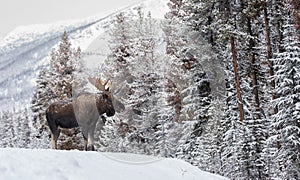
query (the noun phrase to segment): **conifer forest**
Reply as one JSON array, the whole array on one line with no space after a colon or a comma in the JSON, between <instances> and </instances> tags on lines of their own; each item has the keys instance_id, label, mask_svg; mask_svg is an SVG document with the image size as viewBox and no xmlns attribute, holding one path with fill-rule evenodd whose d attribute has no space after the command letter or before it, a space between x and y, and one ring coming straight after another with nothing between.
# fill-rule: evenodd
<instances>
[{"instance_id":1,"label":"conifer forest","mask_svg":"<svg viewBox=\"0 0 300 180\"><path fill-rule=\"evenodd\" d=\"M49 105L58 101L70 101L80 94L89 91L95 91L88 81L88 77L98 77L111 83L114 98L119 100L126 108L119 113L115 104L116 113L113 117L100 116L95 131L95 147L97 151L131 153L182 159L203 170L224 176L230 179L300 179L300 0L168 0L168 10L163 19L153 18L152 14L140 8L135 8L136 14L131 16L122 12L115 15L106 32L109 37L109 52L99 67L94 70L89 69L82 60L87 53L78 44L74 45L68 31L61 32L59 45L51 50L49 61L38 72L35 89L32 95L30 105L0 112L0 147L51 149L50 131L44 114ZM58 148L66 150L75 149L83 150L83 139L80 128L63 129L58 141Z\"/></svg>"}]
</instances>

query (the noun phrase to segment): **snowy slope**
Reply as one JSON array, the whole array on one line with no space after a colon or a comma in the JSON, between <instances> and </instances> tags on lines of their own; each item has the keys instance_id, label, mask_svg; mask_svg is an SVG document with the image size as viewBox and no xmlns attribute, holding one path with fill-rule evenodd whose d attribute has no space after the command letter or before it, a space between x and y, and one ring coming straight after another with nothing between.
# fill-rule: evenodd
<instances>
[{"instance_id":1,"label":"snowy slope","mask_svg":"<svg viewBox=\"0 0 300 180\"><path fill-rule=\"evenodd\" d=\"M79 45L84 52L84 50L98 54L86 59L98 61L105 58L105 54L107 53L108 45L106 32L116 14L122 11L129 16L135 14L138 6L141 6L146 12L151 11L153 18L163 18L163 16L167 10L166 0L149 0L139 4L128 7L119 11L95 16L81 20L74 20L41 25L37 25L25 26L17 28L0 41L0 110L10 109L15 106L23 106L28 104L34 90L36 78L40 69L49 63L49 55L52 49L58 45L63 31L68 31L73 47L77 48ZM95 47L95 42L99 42ZM94 44L92 49L90 44Z\"/></svg>"},{"instance_id":2,"label":"snowy slope","mask_svg":"<svg viewBox=\"0 0 300 180\"><path fill-rule=\"evenodd\" d=\"M199 170L199 169L183 161L174 159L165 159L139 155L129 154L106 153L71 151L37 150L15 149L0 149L0 179L6 180L15 179L30 180L34 179L45 180L68 180L100 179L107 180L169 180L219 180L228 179L223 177Z\"/></svg>"}]
</instances>

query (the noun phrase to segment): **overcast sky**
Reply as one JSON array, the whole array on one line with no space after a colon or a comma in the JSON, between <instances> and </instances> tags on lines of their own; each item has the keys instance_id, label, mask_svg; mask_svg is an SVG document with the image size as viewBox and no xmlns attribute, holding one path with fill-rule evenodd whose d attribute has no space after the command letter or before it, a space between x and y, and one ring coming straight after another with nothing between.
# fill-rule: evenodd
<instances>
[{"instance_id":1,"label":"overcast sky","mask_svg":"<svg viewBox=\"0 0 300 180\"><path fill-rule=\"evenodd\" d=\"M142 1L144 0L0 0L0 20L1 24L0 29L0 38L4 37L8 33L18 26L23 25L56 22L56 21L72 19L78 19L87 17L98 14L102 12L112 10L116 10Z\"/></svg>"}]
</instances>

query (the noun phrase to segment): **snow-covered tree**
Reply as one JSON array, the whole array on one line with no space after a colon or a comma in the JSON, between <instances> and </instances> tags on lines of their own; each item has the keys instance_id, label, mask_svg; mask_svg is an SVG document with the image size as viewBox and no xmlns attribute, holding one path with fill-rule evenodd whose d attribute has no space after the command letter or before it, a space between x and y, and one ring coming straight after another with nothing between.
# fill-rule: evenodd
<instances>
[{"instance_id":1,"label":"snow-covered tree","mask_svg":"<svg viewBox=\"0 0 300 180\"><path fill-rule=\"evenodd\" d=\"M37 88L32 99L31 108L33 112L33 116L34 125L39 131L38 137L43 139L48 137L45 115L45 111L48 106L52 103L60 100L71 101L73 91L74 79L74 75L76 70L80 70L81 67L79 62L81 53L80 47L76 50L72 49L70 40L67 32L65 31L62 36L59 44L58 49L53 49L50 55L51 56L50 63L50 67L45 69L41 70L40 74L37 80ZM79 133L78 129L76 130L70 130L62 131L72 136L75 134L73 138ZM65 145L64 148L72 148L68 145ZM72 140L65 143L71 144ZM66 139L63 135L61 139ZM73 133L76 131L78 133Z\"/></svg>"},{"instance_id":2,"label":"snow-covered tree","mask_svg":"<svg viewBox=\"0 0 300 180\"><path fill-rule=\"evenodd\" d=\"M168 101L169 105L173 107L174 111L174 115L173 122L182 122L183 120L181 113L182 107L182 96L181 92L184 86L182 85L185 83L182 76L184 73L183 63L181 59L181 47L186 45L187 40L186 33L184 33L186 26L182 26L183 22L182 18L184 11L182 10L183 2L180 0L175 0L168 3L170 10L165 16L165 21L163 28L165 34L166 48L165 52L167 57L166 62L167 66L173 68L168 68L167 77L168 81L168 85L166 87L166 91L170 93L168 93Z\"/></svg>"},{"instance_id":3,"label":"snow-covered tree","mask_svg":"<svg viewBox=\"0 0 300 180\"><path fill-rule=\"evenodd\" d=\"M158 113L156 110L158 98L157 94L159 93L159 81L161 78L159 70L161 66L158 62L162 60L155 51L156 44L156 39L154 35L156 34L156 24L149 13L145 18L141 8L138 8L138 18L136 22L136 28L135 51L136 53L135 60L131 62L130 67L130 71L133 77L133 82L129 84L130 89L131 93L128 101L129 102L128 107L134 111L131 121L133 122L130 125L135 127L137 129L131 133L131 136L139 136L144 139L144 144L139 141L133 141L128 145L130 146L140 153L145 153L149 154L153 152L154 144L153 134L158 123Z\"/></svg>"},{"instance_id":4,"label":"snow-covered tree","mask_svg":"<svg viewBox=\"0 0 300 180\"><path fill-rule=\"evenodd\" d=\"M295 25L295 28L297 32L298 38L299 41L300 39L300 6L298 1L296 0L288 0L289 6L288 6Z\"/></svg>"},{"instance_id":5,"label":"snow-covered tree","mask_svg":"<svg viewBox=\"0 0 300 180\"><path fill-rule=\"evenodd\" d=\"M127 125L132 113L127 107L128 105L128 100L130 92L129 83L133 82L133 77L130 71L130 64L134 59L136 53L133 49L134 45L134 40L132 23L132 18L125 15L125 13L120 13L114 18L113 25L109 31L110 38L109 43L110 52L105 61L100 68L100 74L107 79L109 79L112 83L114 97L123 103L126 107L125 112L120 113L116 113L114 117L110 118L107 118L105 124L106 124L102 130L96 130L96 135L100 138L96 145L101 149L99 150L107 151L124 152L124 133L126 134L123 126Z\"/></svg>"},{"instance_id":6,"label":"snow-covered tree","mask_svg":"<svg viewBox=\"0 0 300 180\"><path fill-rule=\"evenodd\" d=\"M8 112L1 112L1 119L0 128L1 126L0 133L1 140L0 142L1 147L14 147L12 146L12 142L13 140L15 135L13 127L13 124L11 118L11 114Z\"/></svg>"},{"instance_id":7,"label":"snow-covered tree","mask_svg":"<svg viewBox=\"0 0 300 180\"><path fill-rule=\"evenodd\" d=\"M55 87L54 88L54 96L56 100L62 100L71 99L72 97L72 87L74 80L74 73L77 69L79 64L78 61L80 59L80 49L77 49L77 51L73 50L71 46L71 43L69 39L68 33L65 31L62 36L61 39L59 46L57 50L54 49L51 54L51 58L50 67L54 74Z\"/></svg>"},{"instance_id":8,"label":"snow-covered tree","mask_svg":"<svg viewBox=\"0 0 300 180\"><path fill-rule=\"evenodd\" d=\"M274 139L278 144L278 151L276 155L276 160L278 161L281 171L280 176L284 179L299 179L300 165L300 125L299 121L300 117L300 110L299 106L300 98L300 76L299 72L300 66L300 54L299 41L295 32L295 28L292 24L290 18L286 18L284 26L283 39L283 51L275 55L274 60L275 71L276 93L278 97L273 102L274 106L278 106L278 113L273 116L274 121L273 126L276 130L276 134L270 138Z\"/></svg>"},{"instance_id":9,"label":"snow-covered tree","mask_svg":"<svg viewBox=\"0 0 300 180\"><path fill-rule=\"evenodd\" d=\"M35 131L39 131L33 126L32 115L31 110L27 108L21 109L15 109L7 111L6 112L2 112L0 116L0 128L1 126L0 135L1 139L0 146L2 147L25 148L48 148L49 146L49 142L41 141L41 139L35 137L40 134L39 133Z\"/></svg>"},{"instance_id":10,"label":"snow-covered tree","mask_svg":"<svg viewBox=\"0 0 300 180\"><path fill-rule=\"evenodd\" d=\"M45 111L48 106L50 105L51 101L50 101L54 96L53 88L54 86L52 79L53 77L53 73L48 69L42 69L40 72L38 77L36 81L37 87L35 88L37 88L33 95L31 105L31 109L33 113L33 118L32 120L35 127L37 129L42 133L43 133L43 131L46 127Z\"/></svg>"},{"instance_id":11,"label":"snow-covered tree","mask_svg":"<svg viewBox=\"0 0 300 180\"><path fill-rule=\"evenodd\" d=\"M172 99L180 97L180 100L176 103L175 113L181 117L176 120L180 122L184 121L184 125L183 128L186 128L186 134L182 135L178 149L177 156L195 164L197 155L193 153L196 148L197 140L200 137L203 130L208 119L208 111L211 99L210 93L211 91L209 83L208 76L203 67L205 59L210 57L209 51L205 46L204 39L203 39L200 31L194 26L192 18L197 19L191 15L198 16L200 14L192 14L193 10L188 8L195 7L188 3L194 3L196 2L176 1L169 2L170 12L166 14L167 26L166 24L165 30L167 42L167 53L170 64L173 68L169 73L169 78L174 84L177 87Z\"/></svg>"}]
</instances>

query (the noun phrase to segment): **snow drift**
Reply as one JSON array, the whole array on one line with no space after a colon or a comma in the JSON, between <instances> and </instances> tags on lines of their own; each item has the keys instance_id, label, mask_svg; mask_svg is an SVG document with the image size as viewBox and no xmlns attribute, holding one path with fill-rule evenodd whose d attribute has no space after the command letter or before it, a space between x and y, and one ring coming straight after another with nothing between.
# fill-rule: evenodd
<instances>
[{"instance_id":1,"label":"snow drift","mask_svg":"<svg viewBox=\"0 0 300 180\"><path fill-rule=\"evenodd\" d=\"M9 148L5 149L0 149L0 179L8 180L13 179L32 180L30 179L49 180L64 180L68 179L72 180L81 179L92 179L115 180L142 180L165 180L169 179L174 180L217 180L228 179L223 177L199 170L198 168L180 160L174 159L169 159L133 154L109 153L86 152L76 151L42 150L14 149Z\"/></svg>"}]
</instances>

